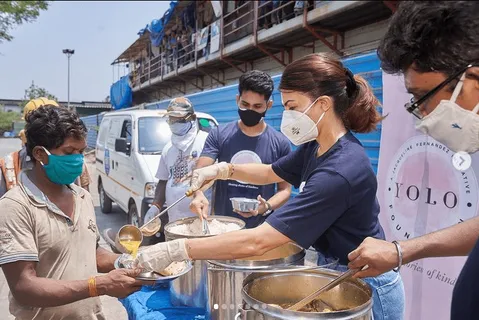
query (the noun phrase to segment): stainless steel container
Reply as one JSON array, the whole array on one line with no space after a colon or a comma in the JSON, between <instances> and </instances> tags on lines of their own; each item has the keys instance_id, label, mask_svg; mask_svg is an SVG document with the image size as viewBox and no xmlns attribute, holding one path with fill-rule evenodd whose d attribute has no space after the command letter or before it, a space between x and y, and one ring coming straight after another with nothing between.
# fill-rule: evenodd
<instances>
[{"instance_id":1,"label":"stainless steel container","mask_svg":"<svg viewBox=\"0 0 479 320\"><path fill-rule=\"evenodd\" d=\"M320 271L309 271L278 274L271 274L260 277L251 277L246 279L242 292L244 302L243 309L237 314L236 320L269 320L327 319L356 320L370 320L372 315L372 291L364 281L356 279L350 279L321 295L321 299L335 310L331 312L308 312L290 311L269 305L294 304L314 291L328 283L340 274L336 271L324 269Z\"/></svg>"},{"instance_id":2,"label":"stainless steel container","mask_svg":"<svg viewBox=\"0 0 479 320\"><path fill-rule=\"evenodd\" d=\"M288 243L259 256L244 259L224 261L209 261L208 270L208 299L210 318L213 320L233 320L238 312L242 305L241 291L243 287L243 280L253 272L273 272L272 268L284 267L294 265L304 265L305 250L293 243ZM264 273L254 273L254 275L264 275Z\"/></svg>"},{"instance_id":3,"label":"stainless steel container","mask_svg":"<svg viewBox=\"0 0 479 320\"><path fill-rule=\"evenodd\" d=\"M188 273L177 279L170 284L170 295L172 304L176 306L188 306L208 309L208 283L207 279L208 275L208 261L193 261L193 267ZM165 238L168 241L183 238L198 238L209 237L212 235L184 235L175 233L171 231L172 227L180 225L193 223L199 217L190 217L168 223L164 228ZM245 227L244 221L236 218L224 216L213 216L207 219L210 221L214 219L222 222L233 223L237 224L241 230Z\"/></svg>"},{"instance_id":4,"label":"stainless steel container","mask_svg":"<svg viewBox=\"0 0 479 320\"><path fill-rule=\"evenodd\" d=\"M230 198L230 200L232 204L233 209L242 212L248 212L252 210L257 210L259 206L260 203L261 202L255 199L241 198Z\"/></svg>"}]
</instances>

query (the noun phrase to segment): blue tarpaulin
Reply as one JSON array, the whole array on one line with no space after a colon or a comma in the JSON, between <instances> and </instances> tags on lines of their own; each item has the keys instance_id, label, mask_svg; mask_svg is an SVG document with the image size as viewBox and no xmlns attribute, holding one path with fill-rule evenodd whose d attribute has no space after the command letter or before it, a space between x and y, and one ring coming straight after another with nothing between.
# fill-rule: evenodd
<instances>
[{"instance_id":1,"label":"blue tarpaulin","mask_svg":"<svg viewBox=\"0 0 479 320\"><path fill-rule=\"evenodd\" d=\"M163 17L159 19L155 19L148 25L144 28L139 31L138 33L141 37L146 31L150 31L150 36L151 44L156 47L160 45L162 40L164 36L164 26L167 25L171 18L177 5L178 5L179 1L170 1L170 8L164 13Z\"/></svg>"},{"instance_id":2,"label":"blue tarpaulin","mask_svg":"<svg viewBox=\"0 0 479 320\"><path fill-rule=\"evenodd\" d=\"M132 91L129 82L129 76L125 76L113 84L110 89L110 98L113 109L117 110L118 109L127 108L132 106Z\"/></svg>"},{"instance_id":3,"label":"blue tarpaulin","mask_svg":"<svg viewBox=\"0 0 479 320\"><path fill-rule=\"evenodd\" d=\"M143 287L141 291L136 292L125 298L120 300L128 314L128 319L143 320L206 320L206 310L192 307L172 306L170 298L170 293L168 288L158 287L153 290L147 287Z\"/></svg>"}]
</instances>

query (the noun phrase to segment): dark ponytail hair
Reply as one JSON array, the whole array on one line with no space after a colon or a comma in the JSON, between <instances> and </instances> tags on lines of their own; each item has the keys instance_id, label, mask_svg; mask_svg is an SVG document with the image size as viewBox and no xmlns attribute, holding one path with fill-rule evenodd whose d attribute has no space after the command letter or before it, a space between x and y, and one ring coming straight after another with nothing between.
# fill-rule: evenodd
<instances>
[{"instance_id":1,"label":"dark ponytail hair","mask_svg":"<svg viewBox=\"0 0 479 320\"><path fill-rule=\"evenodd\" d=\"M369 86L365 79L360 76L352 74L350 70L344 67L341 61L327 54L321 53L317 54L311 54L299 59L288 65L282 75L279 90L288 90L301 92L308 96L312 101L323 95L330 96L334 102L334 111L342 120L346 128L358 133L366 133L375 130L378 123L383 119L376 108L380 103Z\"/></svg>"}]
</instances>

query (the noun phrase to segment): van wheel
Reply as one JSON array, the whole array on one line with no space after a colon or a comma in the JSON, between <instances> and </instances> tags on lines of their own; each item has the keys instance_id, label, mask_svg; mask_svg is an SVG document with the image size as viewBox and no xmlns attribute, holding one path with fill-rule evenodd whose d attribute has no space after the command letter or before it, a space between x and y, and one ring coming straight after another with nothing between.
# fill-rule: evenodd
<instances>
[{"instance_id":1,"label":"van wheel","mask_svg":"<svg viewBox=\"0 0 479 320\"><path fill-rule=\"evenodd\" d=\"M99 193L100 207L102 212L106 214L109 213L111 213L112 209L112 201L106 194L103 187L101 181L99 184L98 190L99 188Z\"/></svg>"},{"instance_id":2,"label":"van wheel","mask_svg":"<svg viewBox=\"0 0 479 320\"><path fill-rule=\"evenodd\" d=\"M128 224L129 224L133 225L139 228L141 226L140 223L140 219L138 213L138 211L135 203L132 203L129 208L128 215Z\"/></svg>"}]
</instances>

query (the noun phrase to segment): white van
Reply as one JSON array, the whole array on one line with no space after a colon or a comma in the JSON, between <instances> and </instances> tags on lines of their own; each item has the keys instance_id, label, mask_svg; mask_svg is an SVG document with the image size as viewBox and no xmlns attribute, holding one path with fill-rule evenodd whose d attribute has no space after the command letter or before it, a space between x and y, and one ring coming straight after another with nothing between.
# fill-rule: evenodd
<instances>
[{"instance_id":1,"label":"white van","mask_svg":"<svg viewBox=\"0 0 479 320\"><path fill-rule=\"evenodd\" d=\"M118 206L128 214L128 223L139 226L143 223L143 218L146 212L152 204L158 179L155 177L163 148L170 140L171 132L166 121L166 110L133 110L129 111L116 111L105 114L100 125L96 146L96 167L98 171L98 189L102 213L110 213L112 209L112 201L116 202ZM196 112L200 130L208 132L218 125L217 121L210 115L204 113Z\"/></svg>"}]
</instances>

